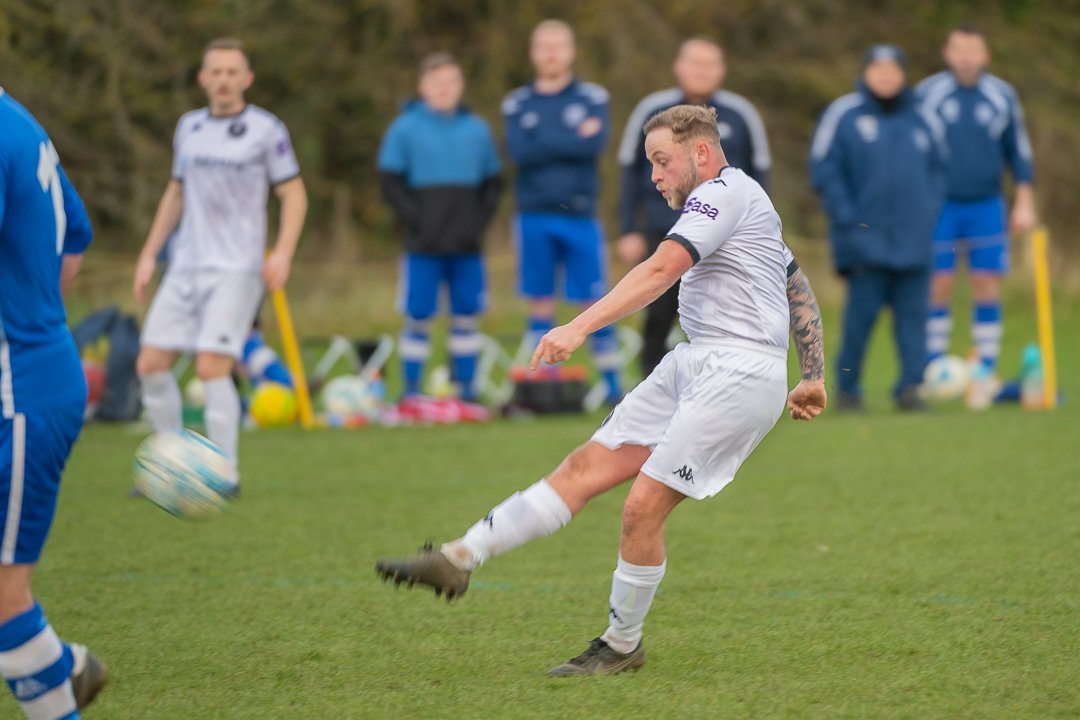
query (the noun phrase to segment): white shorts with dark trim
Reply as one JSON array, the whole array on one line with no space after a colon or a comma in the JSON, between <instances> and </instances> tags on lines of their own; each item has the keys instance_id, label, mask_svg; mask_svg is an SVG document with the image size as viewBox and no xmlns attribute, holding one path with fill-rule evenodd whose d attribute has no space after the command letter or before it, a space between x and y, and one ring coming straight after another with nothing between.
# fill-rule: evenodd
<instances>
[{"instance_id":1,"label":"white shorts with dark trim","mask_svg":"<svg viewBox=\"0 0 1080 720\"><path fill-rule=\"evenodd\" d=\"M591 438L611 450L625 444L646 446L652 451L641 472L689 497L700 500L712 496L733 480L742 463L776 423L785 408L787 392L787 359L782 349L734 339L697 339L675 347L643 382L627 395Z\"/></svg>"},{"instance_id":2,"label":"white shorts with dark trim","mask_svg":"<svg viewBox=\"0 0 1080 720\"><path fill-rule=\"evenodd\" d=\"M257 274L206 270L194 271L167 271L146 316L140 344L180 352L209 352L240 358L244 344L250 332L262 298L264 287L261 277Z\"/></svg>"}]
</instances>

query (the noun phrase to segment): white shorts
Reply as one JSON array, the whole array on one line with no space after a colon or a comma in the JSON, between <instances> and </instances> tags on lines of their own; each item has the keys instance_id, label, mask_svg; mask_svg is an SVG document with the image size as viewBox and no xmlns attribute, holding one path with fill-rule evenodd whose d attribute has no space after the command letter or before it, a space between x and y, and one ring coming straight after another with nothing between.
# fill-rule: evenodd
<instances>
[{"instance_id":1,"label":"white shorts","mask_svg":"<svg viewBox=\"0 0 1080 720\"><path fill-rule=\"evenodd\" d=\"M712 496L733 480L739 467L779 419L785 407L787 392L787 363L785 351L746 341L723 339L699 339L675 347L646 379L629 393L594 434L591 439L612 450L624 444L646 446L652 451L641 472L689 497L700 500Z\"/></svg>"},{"instance_id":2,"label":"white shorts","mask_svg":"<svg viewBox=\"0 0 1080 720\"><path fill-rule=\"evenodd\" d=\"M264 287L261 277L253 274L209 270L205 271L167 271L155 296L145 320L140 342L144 345L180 352L209 352L240 358L243 346L250 332L262 298Z\"/></svg>"}]
</instances>

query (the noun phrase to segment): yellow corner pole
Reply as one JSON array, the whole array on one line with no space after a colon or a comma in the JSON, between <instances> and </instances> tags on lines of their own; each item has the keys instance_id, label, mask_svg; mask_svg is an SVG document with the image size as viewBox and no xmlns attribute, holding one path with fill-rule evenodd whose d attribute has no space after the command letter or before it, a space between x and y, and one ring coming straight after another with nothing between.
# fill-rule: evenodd
<instances>
[{"instance_id":1,"label":"yellow corner pole","mask_svg":"<svg viewBox=\"0 0 1080 720\"><path fill-rule=\"evenodd\" d=\"M1042 357L1044 388L1044 408L1049 409L1056 407L1057 395L1057 385L1051 298L1048 259L1048 235L1044 226L1034 230L1032 237L1034 256L1035 289L1039 343Z\"/></svg>"},{"instance_id":2,"label":"yellow corner pole","mask_svg":"<svg viewBox=\"0 0 1080 720\"><path fill-rule=\"evenodd\" d=\"M313 409L299 347L285 293L282 288L271 293L271 298L277 320L286 362L293 379L301 426L306 429L311 429L315 426Z\"/></svg>"}]
</instances>

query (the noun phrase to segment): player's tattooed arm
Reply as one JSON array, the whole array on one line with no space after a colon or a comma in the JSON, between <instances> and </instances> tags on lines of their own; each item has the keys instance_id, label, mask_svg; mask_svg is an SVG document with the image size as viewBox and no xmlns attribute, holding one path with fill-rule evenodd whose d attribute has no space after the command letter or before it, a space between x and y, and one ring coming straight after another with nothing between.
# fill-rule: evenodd
<instances>
[{"instance_id":1,"label":"player's tattooed arm","mask_svg":"<svg viewBox=\"0 0 1080 720\"><path fill-rule=\"evenodd\" d=\"M798 356L802 380L824 380L824 352L821 317L817 301L808 279L801 269L797 269L788 279L787 291L791 332Z\"/></svg>"}]
</instances>

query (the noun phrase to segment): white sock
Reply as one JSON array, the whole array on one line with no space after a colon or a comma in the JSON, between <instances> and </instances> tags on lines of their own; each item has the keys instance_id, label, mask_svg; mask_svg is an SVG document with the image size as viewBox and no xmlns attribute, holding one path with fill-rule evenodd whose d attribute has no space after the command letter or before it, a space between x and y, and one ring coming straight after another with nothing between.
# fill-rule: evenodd
<instances>
[{"instance_id":1,"label":"white sock","mask_svg":"<svg viewBox=\"0 0 1080 720\"><path fill-rule=\"evenodd\" d=\"M162 371L141 376L142 401L154 431L178 431L182 429L182 401L178 385L174 376L168 371Z\"/></svg>"},{"instance_id":2,"label":"white sock","mask_svg":"<svg viewBox=\"0 0 1080 720\"><path fill-rule=\"evenodd\" d=\"M664 576L666 568L666 561L658 566L640 566L626 562L620 555L613 575L612 588L610 598L609 627L601 637L614 650L621 653L629 653L637 647L641 640L643 623L657 589Z\"/></svg>"},{"instance_id":3,"label":"white sock","mask_svg":"<svg viewBox=\"0 0 1080 720\"><path fill-rule=\"evenodd\" d=\"M443 546L442 551L454 564L469 570L481 565L487 560L540 537L548 536L564 526L571 520L572 513L558 493L545 480L541 480L525 490L514 494L490 511L487 516L468 530L464 537Z\"/></svg>"},{"instance_id":4,"label":"white sock","mask_svg":"<svg viewBox=\"0 0 1080 720\"><path fill-rule=\"evenodd\" d=\"M204 421L209 439L217 444L235 461L237 457L239 428L241 412L239 395L231 378L227 376L204 381L205 397Z\"/></svg>"}]
</instances>

